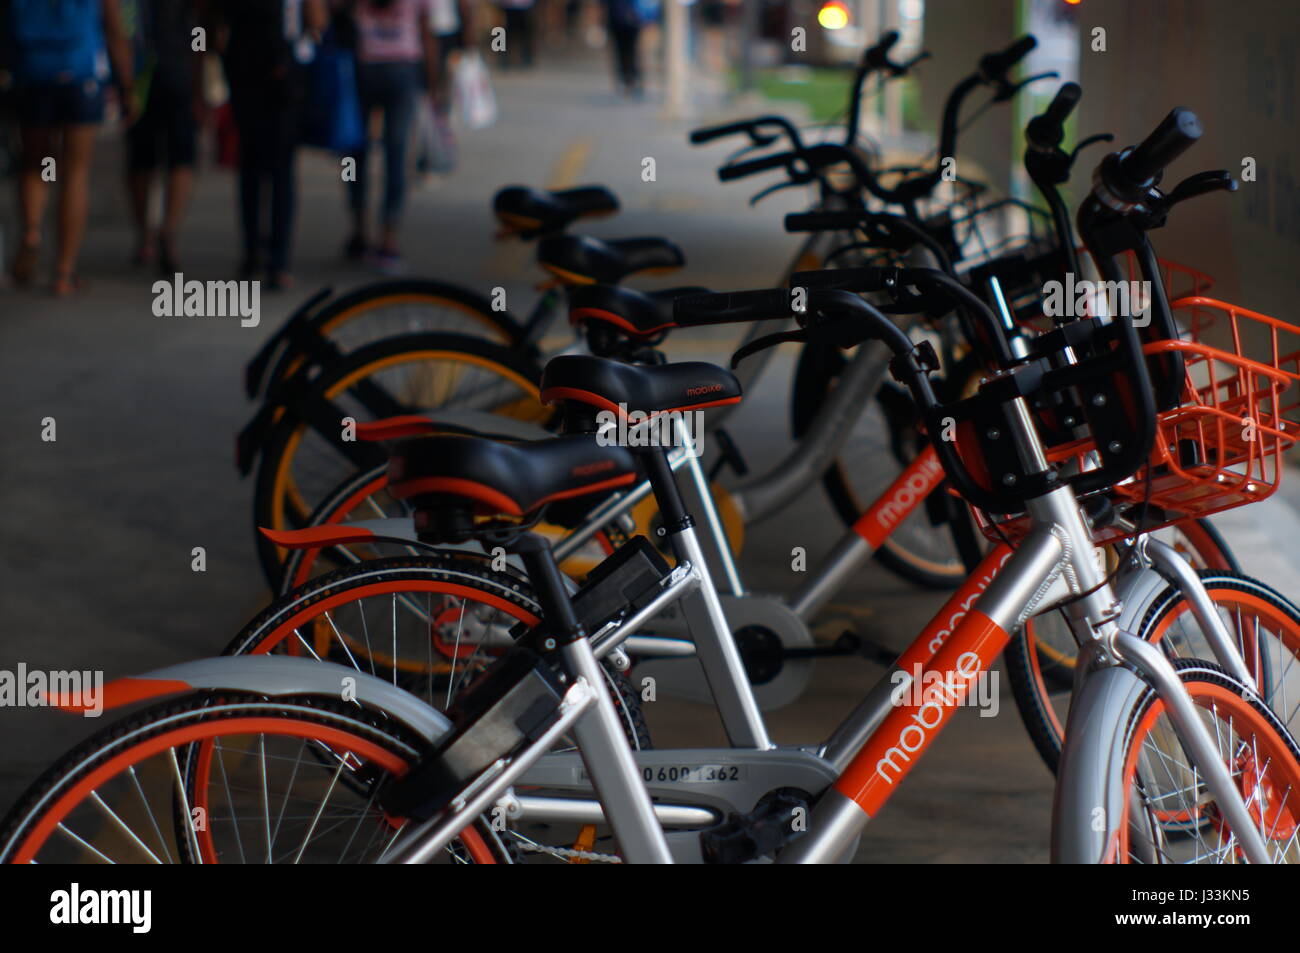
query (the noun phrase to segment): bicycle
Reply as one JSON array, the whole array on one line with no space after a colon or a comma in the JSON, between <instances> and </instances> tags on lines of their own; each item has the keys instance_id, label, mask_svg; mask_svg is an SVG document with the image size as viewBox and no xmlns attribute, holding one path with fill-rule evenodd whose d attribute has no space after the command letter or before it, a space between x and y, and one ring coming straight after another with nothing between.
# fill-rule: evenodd
<instances>
[{"instance_id":1,"label":"bicycle","mask_svg":"<svg viewBox=\"0 0 1300 953\"><path fill-rule=\"evenodd\" d=\"M431 859L494 805L505 813L608 819L626 861L667 861L671 855L663 825L686 828L672 843L686 851L692 839L714 861L775 854L781 863L834 860L881 807L1024 616L1063 604L1082 641L1084 666L1059 776L1052 856L1059 860L1126 860L1181 852L1164 828L1172 819L1218 859L1262 861L1293 854L1292 833L1275 837L1300 774L1295 743L1251 687L1252 675L1240 652L1212 626L1206 633L1223 667L1192 659L1172 665L1157 649L1119 630L1114 612L1129 581L1109 575L1093 556L1094 531L1130 531L1076 501L1111 487L1122 502L1176 499L1179 489L1199 488L1198 513L1265 497L1276 487L1281 447L1296 438L1281 395L1300 379L1298 356L1275 349L1268 364L1186 340L1141 342L1128 321L1086 321L1044 336L1038 354L957 403L939 403L928 381L934 357L860 297L836 290L815 292L800 319L808 333L883 338L895 355L892 369L911 389L933 436L949 414L968 422L996 414L1017 449L1012 459L982 431L965 445L934 444L955 487L987 513L1025 513L998 528L1019 544L1000 543L960 594L976 600L951 619L941 612L908 651L941 686L910 701L870 696L819 752L773 749L762 741L721 752L630 752L596 666L664 602L690 591L711 623L695 634L718 655L705 664L730 670L741 707L723 715L742 728L757 715L728 635L664 453L649 452L642 461L663 500L678 566L588 639L547 545L523 526L474 522L475 504L500 510L492 492L513 497L526 515L550 497L636 477L627 451L587 444L598 469L557 467L555 447L446 436L425 439L401 474L430 541L509 537L543 603L543 625L534 627L457 702L455 726L384 681L324 663L282 659L212 659L113 684L107 704L192 688L256 691L274 697L329 689L350 678L360 702L439 739L410 768L388 769L371 760L347 776L386 811L384 860L412 862ZM1096 258L1107 261L1127 243L1150 252L1132 205L1115 212L1113 199L1149 196L1160 171L1200 135L1193 116L1177 110L1146 142L1103 163L1094 197L1084 206L1080 230ZM1136 438L1118 447L1077 441L1048 447L1040 438L1039 399L1063 380L1082 393L1131 394L1137 408L1130 417L1088 412L1094 438L1119 425ZM1187 376L1177 406L1160 408L1147 360L1176 352L1187 361L1224 361L1238 370L1224 385L1199 388ZM41 813L49 793L27 798L2 827L0 857L29 859L69 813ZM794 312L788 291L684 298L680 311L753 320ZM1251 410L1268 438L1260 455L1220 428L1192 430L1189 421ZM1185 760L1185 776L1202 784L1162 786L1141 758L1144 751ZM354 739L329 736L314 750L340 776L353 765ZM787 820L800 803L782 790L793 786L819 797L806 833L788 829ZM753 798L762 804L699 837L703 814ZM675 756L702 771L646 784L644 765L672 765ZM547 754L556 738L569 731L577 738L590 780L576 754ZM90 792L75 774L47 779L37 790ZM508 794L515 786L561 792L559 800ZM1210 715L1228 714L1211 734L1199 720L1196 705ZM1249 472L1219 481L1248 449ZM981 459L1017 479L985 480ZM1069 347L1078 363L1053 368L1051 358ZM1143 254L1143 274L1158 278L1153 255ZM1195 440L1199 449L1182 460L1178 448ZM1155 311L1169 317L1156 283ZM599 801L569 796L595 788ZM130 763L131 747L109 763ZM882 268L882 287L899 275ZM178 770L173 794L187 790ZM573 452L582 437L561 437ZM1216 748L1231 736L1244 744Z\"/></svg>"},{"instance_id":2,"label":"bicycle","mask_svg":"<svg viewBox=\"0 0 1300 953\"><path fill-rule=\"evenodd\" d=\"M387 395L378 374L395 362L422 375L433 370L455 381L454 351L462 346L476 382L499 401L494 406L473 390L477 405L539 423L547 422L536 410L527 410L527 387L520 378L541 376L534 352L511 360L502 349L488 343L448 339L431 342L410 338L398 344L390 340L349 354L343 361L326 363L315 378L304 372L281 379L278 388L240 437L239 461L246 472L259 450L262 458L255 493L255 525L279 528L302 524L313 504L339 480L338 461L360 466L381 462L365 458L363 449L342 441L338 421L343 417L389 417L419 406ZM964 96L985 83L997 85L999 101L1007 99L1024 84L1008 84L1004 73L1034 45L1028 37L1002 53L983 58L980 71L955 89L945 112L944 142L955 145L957 116ZM796 130L779 116L762 118L695 131L696 142L746 132L756 145L774 141L763 129L778 128L800 149L804 148ZM862 185L917 214L917 203L940 179L929 170L887 190L868 169ZM930 585L947 585L946 577L929 572L927 557L914 558L900 537L891 541L881 559L906 578ZM820 169L790 174L792 184L819 183L831 208L846 201L844 191L833 189ZM767 157L743 163L729 162L719 173L724 180L745 177L786 163ZM601 258L587 253L591 240L563 235L544 238L538 251L557 245L588 262ZM277 584L282 553L258 536L259 554L269 581ZM541 303L527 323L529 342L534 341L553 318L554 305ZM812 234L797 253L791 267L807 266L827 237ZM770 508L780 492L796 482L790 479L781 484L751 487L750 498L763 494L762 506ZM878 67L869 50L854 84L855 116L862 82ZM568 285L592 278L576 266L558 268ZM304 355L290 348L280 358L308 369ZM664 306L684 288L657 293L657 301ZM756 362L744 381L749 387L762 371L763 364ZM445 399L418 409L460 407ZM891 75L903 75L907 66L890 65ZM497 391L482 382L501 377ZM335 406L344 392L350 395L345 407ZM942 233L951 226L941 221L936 227ZM317 475L327 472L334 476L328 482ZM771 328L754 328L755 336Z\"/></svg>"}]
</instances>

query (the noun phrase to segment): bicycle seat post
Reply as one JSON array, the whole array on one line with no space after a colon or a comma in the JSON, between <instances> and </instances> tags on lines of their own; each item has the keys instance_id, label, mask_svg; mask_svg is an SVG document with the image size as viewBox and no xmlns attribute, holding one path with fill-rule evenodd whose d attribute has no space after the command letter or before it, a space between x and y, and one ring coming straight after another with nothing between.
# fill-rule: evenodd
<instances>
[{"instance_id":1,"label":"bicycle seat post","mask_svg":"<svg viewBox=\"0 0 1300 953\"><path fill-rule=\"evenodd\" d=\"M670 447L648 447L639 452L642 464L659 506L663 522L658 534L667 538L679 562L689 563L700 577L699 589L681 599L682 611L696 644L696 650L731 744L740 747L773 748L743 661L724 613L690 514L686 510L669 461Z\"/></svg>"},{"instance_id":2,"label":"bicycle seat post","mask_svg":"<svg viewBox=\"0 0 1300 953\"><path fill-rule=\"evenodd\" d=\"M543 610L547 633L540 649L558 651L571 675L584 678L597 694L595 709L581 717L572 728L585 764L609 822L618 833L620 847L629 863L672 863L671 854L611 698L603 672L570 599L548 541L535 533L524 533L511 546L522 559Z\"/></svg>"}]
</instances>

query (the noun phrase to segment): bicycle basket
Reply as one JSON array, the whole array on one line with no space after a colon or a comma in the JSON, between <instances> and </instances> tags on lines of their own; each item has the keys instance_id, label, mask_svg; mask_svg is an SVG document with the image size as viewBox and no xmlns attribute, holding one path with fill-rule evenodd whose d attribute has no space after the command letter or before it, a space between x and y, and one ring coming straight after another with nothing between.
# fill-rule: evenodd
<instances>
[{"instance_id":1,"label":"bicycle basket","mask_svg":"<svg viewBox=\"0 0 1300 953\"><path fill-rule=\"evenodd\" d=\"M1111 488L1111 500L1120 508L1143 507L1142 529L1148 530L1265 499L1276 490L1282 477L1282 453L1300 438L1300 327L1198 294L1175 301L1171 307L1183 331L1179 339L1150 342L1142 348L1148 357L1177 352L1183 356L1184 377L1178 405L1158 413L1155 440L1148 462L1133 475ZM1072 464L1086 471L1095 463L1095 445L1090 438L1051 447L1047 457L1055 464ZM991 538L1020 537L1029 526L1024 516L997 523L978 513L983 531ZM1099 537L1107 540L1124 534L1112 528Z\"/></svg>"}]
</instances>

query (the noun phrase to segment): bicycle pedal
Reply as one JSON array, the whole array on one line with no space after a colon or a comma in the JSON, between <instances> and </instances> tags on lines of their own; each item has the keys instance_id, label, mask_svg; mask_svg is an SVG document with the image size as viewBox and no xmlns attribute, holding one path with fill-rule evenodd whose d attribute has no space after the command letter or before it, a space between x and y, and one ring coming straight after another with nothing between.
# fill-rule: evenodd
<instances>
[{"instance_id":1,"label":"bicycle pedal","mask_svg":"<svg viewBox=\"0 0 1300 953\"><path fill-rule=\"evenodd\" d=\"M724 821L700 834L701 852L706 863L729 864L743 863L771 856L803 833L809 813L809 798L804 792L784 787L766 794L749 813L731 813Z\"/></svg>"},{"instance_id":2,"label":"bicycle pedal","mask_svg":"<svg viewBox=\"0 0 1300 953\"><path fill-rule=\"evenodd\" d=\"M519 645L487 669L458 699L448 713L454 726L450 734L403 777L389 781L379 793L379 803L387 814L422 821L436 815L473 780L499 759L508 758L539 737L555 722L566 686L540 655Z\"/></svg>"}]
</instances>

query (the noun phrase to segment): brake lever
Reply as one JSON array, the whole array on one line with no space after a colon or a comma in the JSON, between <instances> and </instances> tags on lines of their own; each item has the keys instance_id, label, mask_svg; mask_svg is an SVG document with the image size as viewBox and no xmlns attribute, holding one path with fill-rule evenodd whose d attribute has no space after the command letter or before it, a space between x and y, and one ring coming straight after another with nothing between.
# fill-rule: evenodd
<instances>
[{"instance_id":1,"label":"brake lever","mask_svg":"<svg viewBox=\"0 0 1300 953\"><path fill-rule=\"evenodd\" d=\"M1087 138L1078 143L1072 152L1069 155L1071 165L1083 149L1094 144L1113 141L1114 135L1107 133L1100 133Z\"/></svg>"},{"instance_id":2,"label":"brake lever","mask_svg":"<svg viewBox=\"0 0 1300 953\"><path fill-rule=\"evenodd\" d=\"M932 54L928 51L921 51L918 55L901 65L900 70L905 73L919 63L932 57Z\"/></svg>"},{"instance_id":3,"label":"brake lever","mask_svg":"<svg viewBox=\"0 0 1300 953\"><path fill-rule=\"evenodd\" d=\"M1060 74L1056 71L1048 71L1043 73L1033 75L1013 84L1004 79L1000 79L998 83L998 90L993 97L992 102L1003 102L1012 98L1022 89L1032 83L1046 79L1058 79Z\"/></svg>"},{"instance_id":4,"label":"brake lever","mask_svg":"<svg viewBox=\"0 0 1300 953\"><path fill-rule=\"evenodd\" d=\"M1166 194L1165 201L1166 208L1170 208L1183 201L1217 190L1232 192L1238 189L1238 181L1226 170L1212 170L1195 174L1183 180L1171 191Z\"/></svg>"},{"instance_id":5,"label":"brake lever","mask_svg":"<svg viewBox=\"0 0 1300 953\"><path fill-rule=\"evenodd\" d=\"M730 368L734 371L744 359L758 352L783 343L807 341L807 330L802 328L797 330L766 335L746 344L733 353L730 360Z\"/></svg>"},{"instance_id":6,"label":"brake lever","mask_svg":"<svg viewBox=\"0 0 1300 953\"><path fill-rule=\"evenodd\" d=\"M803 186L809 184L809 181L801 181L792 179L782 182L780 182L761 190L751 197L748 203L751 207L757 205L761 201L772 194L782 189Z\"/></svg>"}]
</instances>

